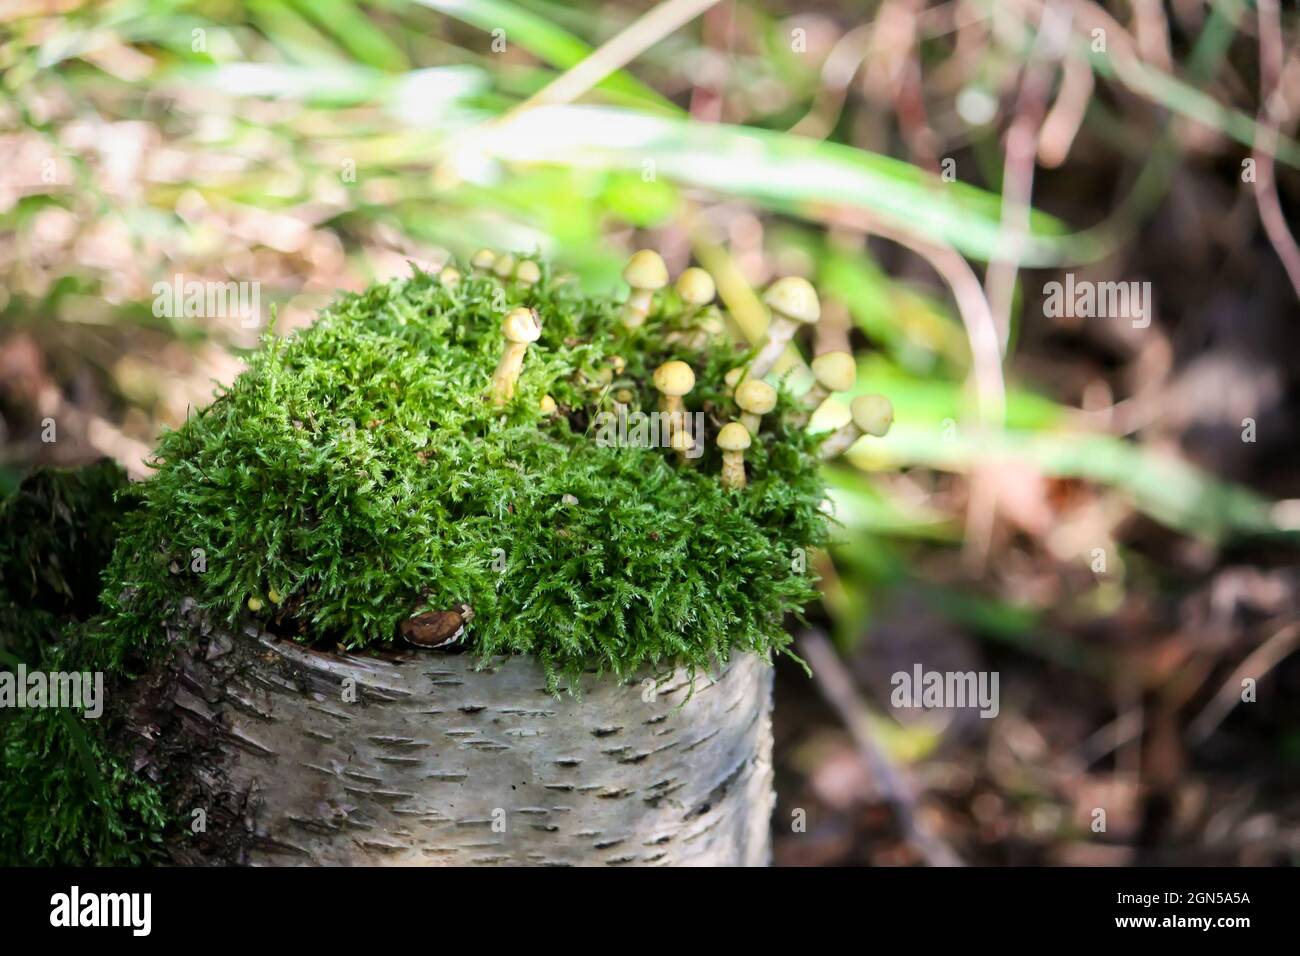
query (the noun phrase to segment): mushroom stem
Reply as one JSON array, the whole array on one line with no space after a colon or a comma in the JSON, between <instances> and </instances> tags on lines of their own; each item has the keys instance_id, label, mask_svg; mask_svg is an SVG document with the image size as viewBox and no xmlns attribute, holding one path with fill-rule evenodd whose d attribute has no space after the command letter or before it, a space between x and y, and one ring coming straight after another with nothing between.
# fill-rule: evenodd
<instances>
[{"instance_id":1,"label":"mushroom stem","mask_svg":"<svg viewBox=\"0 0 1300 956\"><path fill-rule=\"evenodd\" d=\"M856 365L851 353L843 350L824 352L812 360L811 367L815 380L813 385L802 399L803 412L795 416L796 422L801 425L807 422L811 416L832 393L852 390L856 380Z\"/></svg>"},{"instance_id":2,"label":"mushroom stem","mask_svg":"<svg viewBox=\"0 0 1300 956\"><path fill-rule=\"evenodd\" d=\"M730 422L718 432L717 443L722 452L722 466L720 478L722 486L727 489L744 489L747 484L744 463L744 452L751 444L751 436L740 422Z\"/></svg>"},{"instance_id":3,"label":"mushroom stem","mask_svg":"<svg viewBox=\"0 0 1300 956\"><path fill-rule=\"evenodd\" d=\"M685 428L681 428L672 433L671 446L676 453L680 463L686 467L694 464L689 454L695 448L695 441Z\"/></svg>"},{"instance_id":4,"label":"mushroom stem","mask_svg":"<svg viewBox=\"0 0 1300 956\"><path fill-rule=\"evenodd\" d=\"M826 387L819 383L816 383L803 395L802 402L806 410L810 412L815 411L830 396L831 392Z\"/></svg>"},{"instance_id":5,"label":"mushroom stem","mask_svg":"<svg viewBox=\"0 0 1300 956\"><path fill-rule=\"evenodd\" d=\"M723 451L722 456L721 483L724 488L731 489L744 489L748 483L744 463L744 451L739 449L734 451Z\"/></svg>"},{"instance_id":6,"label":"mushroom stem","mask_svg":"<svg viewBox=\"0 0 1300 956\"><path fill-rule=\"evenodd\" d=\"M855 398L851 404L852 421L833 432L822 444L820 454L823 459L832 459L844 453L864 434L882 438L889 431L893 420L893 408L888 399L880 395L866 395Z\"/></svg>"},{"instance_id":7,"label":"mushroom stem","mask_svg":"<svg viewBox=\"0 0 1300 956\"><path fill-rule=\"evenodd\" d=\"M506 341L506 346L493 376L491 387L493 405L502 406L513 397L528 345L540 338L541 328L537 316L531 309L519 307L513 310L505 317L502 328Z\"/></svg>"},{"instance_id":8,"label":"mushroom stem","mask_svg":"<svg viewBox=\"0 0 1300 956\"><path fill-rule=\"evenodd\" d=\"M798 327L796 323L782 316L774 315L769 326L767 341L751 363L750 375L758 379L767 374L786 348Z\"/></svg>"},{"instance_id":9,"label":"mushroom stem","mask_svg":"<svg viewBox=\"0 0 1300 956\"><path fill-rule=\"evenodd\" d=\"M493 401L495 405L503 405L514 396L516 382L522 369L522 364L529 344L525 342L508 342L494 373L492 384Z\"/></svg>"},{"instance_id":10,"label":"mushroom stem","mask_svg":"<svg viewBox=\"0 0 1300 956\"><path fill-rule=\"evenodd\" d=\"M820 455L826 461L840 456L852 446L863 433L853 422L849 422L834 432L825 440L820 449Z\"/></svg>"},{"instance_id":11,"label":"mushroom stem","mask_svg":"<svg viewBox=\"0 0 1300 956\"><path fill-rule=\"evenodd\" d=\"M654 290L644 289L633 289L625 304L622 321L624 326L629 329L634 329L639 327L643 324L649 313L653 298Z\"/></svg>"}]
</instances>

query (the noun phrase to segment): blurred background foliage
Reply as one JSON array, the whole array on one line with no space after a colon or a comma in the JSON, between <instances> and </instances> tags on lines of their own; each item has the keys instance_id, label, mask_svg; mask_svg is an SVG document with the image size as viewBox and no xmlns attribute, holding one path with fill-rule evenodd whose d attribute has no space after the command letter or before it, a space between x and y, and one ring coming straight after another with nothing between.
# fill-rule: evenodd
<instances>
[{"instance_id":1,"label":"blurred background foliage","mask_svg":"<svg viewBox=\"0 0 1300 956\"><path fill-rule=\"evenodd\" d=\"M262 311L287 335L337 294L486 247L542 253L593 289L622 290L619 272L632 248L659 248L675 273L695 261L714 273L737 341L760 337L767 319L756 292L780 274L806 274L820 289L827 318L792 363L847 344L860 358L859 391L885 392L898 408L895 430L827 470L842 541L818 562L825 598L811 618L834 637L884 758L910 767L921 835L898 823L894 794L801 674L781 672L778 858L785 862L913 862L936 833L974 862L1294 862L1300 841L1294 781L1300 764L1296 638L1296 274L1283 233L1299 186L1300 62L1294 8L1229 0L1028 0L552 3L545 0L14 1L0 6L0 489L12 489L30 465L115 457L139 478L160 428L176 425L234 376L261 331L224 318L155 315L155 284L173 278L260 282ZM929 669L1000 669L1004 707L997 722L889 710L888 674L920 660ZM1043 286L1069 272L1090 281L1150 281L1155 289L1152 325L1046 316ZM1242 666L1270 689L1252 708L1222 705ZM792 808L812 808L809 833L788 833ZM1089 832L1090 808L1112 808L1107 834ZM837 424L845 404L833 399L816 424ZM58 421L58 442L41 441L45 418Z\"/></svg>"}]
</instances>

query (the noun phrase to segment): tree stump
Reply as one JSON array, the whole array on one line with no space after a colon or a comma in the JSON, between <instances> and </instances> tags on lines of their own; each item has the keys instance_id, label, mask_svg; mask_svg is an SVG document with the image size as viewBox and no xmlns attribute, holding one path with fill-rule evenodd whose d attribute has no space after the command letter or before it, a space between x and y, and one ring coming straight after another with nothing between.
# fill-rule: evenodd
<instances>
[{"instance_id":1,"label":"tree stump","mask_svg":"<svg viewBox=\"0 0 1300 956\"><path fill-rule=\"evenodd\" d=\"M772 668L754 654L737 654L713 675L675 672L656 684L585 675L580 696L548 694L542 669L529 657L494 658L481 667L476 656L397 651L377 657L321 653L250 627L234 633L199 620L191 604L181 623L169 632L175 650L167 666L132 686L124 723L138 772L175 783L176 813L191 826L168 841L171 859L183 864L322 865L766 865L770 856L769 821L773 805L770 720Z\"/></svg>"}]
</instances>

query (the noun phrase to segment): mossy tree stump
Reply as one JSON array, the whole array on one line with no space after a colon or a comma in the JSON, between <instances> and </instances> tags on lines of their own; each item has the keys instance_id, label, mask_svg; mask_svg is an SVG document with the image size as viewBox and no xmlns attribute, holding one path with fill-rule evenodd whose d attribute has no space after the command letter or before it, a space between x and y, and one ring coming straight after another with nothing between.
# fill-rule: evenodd
<instances>
[{"instance_id":1,"label":"mossy tree stump","mask_svg":"<svg viewBox=\"0 0 1300 956\"><path fill-rule=\"evenodd\" d=\"M739 410L726 379L747 354L708 329L698 309L675 291L652 291L629 323L619 297L591 296L534 262L528 273L418 273L345 297L288 339L268 335L237 380L158 444L152 477L125 488L97 612L71 639L56 641L60 664L110 675L112 717L91 741L107 772L79 776L80 756L48 787L34 749L9 748L8 817L43 827L47 809L95 805L104 811L59 821L53 861L138 859L160 843L173 861L237 863L765 863L770 810L770 659L790 646L782 623L816 596L808 555L829 540L818 437L803 429L806 408L780 383L742 453L718 441ZM10 732L15 739L59 738L60 753L83 754L88 744L65 725L31 718Z\"/></svg>"}]
</instances>

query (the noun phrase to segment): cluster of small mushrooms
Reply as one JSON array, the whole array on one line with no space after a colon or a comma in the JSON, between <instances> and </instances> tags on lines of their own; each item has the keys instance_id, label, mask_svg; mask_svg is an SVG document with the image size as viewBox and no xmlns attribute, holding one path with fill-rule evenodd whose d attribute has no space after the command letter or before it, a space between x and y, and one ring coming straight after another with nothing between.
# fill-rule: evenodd
<instances>
[{"instance_id":1,"label":"cluster of small mushrooms","mask_svg":"<svg viewBox=\"0 0 1300 956\"><path fill-rule=\"evenodd\" d=\"M775 409L777 390L764 380L800 328L813 326L821 317L820 299L812 284L800 276L777 279L762 296L771 314L767 339L750 362L726 373L725 386L735 405L736 417L722 426L715 438L722 453L721 485L729 489L743 489L747 483L744 454L759 433L763 417ZM664 342L695 350L726 332L720 311L712 304L717 291L713 278L704 270L693 266L682 272L673 287L683 306ZM503 317L502 330L506 343L488 394L494 405L502 406L512 398L528 347L540 337L541 327L535 310L518 306ZM653 385L660 395L659 411L668 415L671 448L685 465L696 440L686 428L684 398L696 385L695 373L688 363L676 359L660 365L653 374ZM623 326L631 332L641 327L652 312L654 297L671 281L663 258L653 250L640 250L629 259L622 276L632 290L620 313ZM871 394L855 397L850 404L851 421L828 435L821 447L822 458L830 459L845 453L862 435L885 436L893 421L893 406L883 395ZM832 394L852 390L856 383L856 362L847 351L827 351L810 362L815 385L802 398L801 424ZM532 286L541 278L537 263L483 249L473 255L470 266L477 273ZM610 385L625 363L614 356L595 378L596 388ZM615 405L625 408L634 398L631 389L621 388L612 392ZM449 265L438 274L443 285L454 286L462 277ZM542 399L541 410L549 416L558 410L549 394Z\"/></svg>"}]
</instances>

